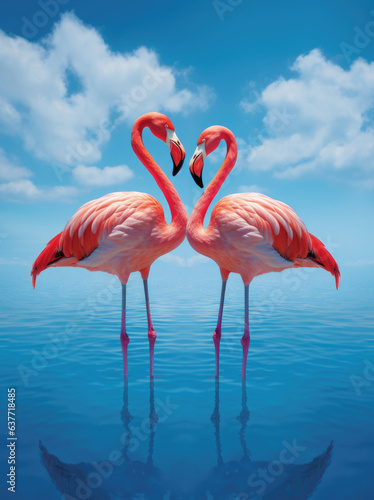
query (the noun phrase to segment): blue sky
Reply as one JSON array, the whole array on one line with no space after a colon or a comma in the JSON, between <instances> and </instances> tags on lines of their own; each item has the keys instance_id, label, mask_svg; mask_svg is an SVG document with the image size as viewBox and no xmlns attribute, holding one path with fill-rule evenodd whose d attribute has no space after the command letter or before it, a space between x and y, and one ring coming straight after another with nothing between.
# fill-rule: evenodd
<instances>
[{"instance_id":1,"label":"blue sky","mask_svg":"<svg viewBox=\"0 0 374 500\"><path fill-rule=\"evenodd\" d=\"M187 152L186 165L174 181L190 213L200 193L188 171L188 160L203 129L214 124L223 124L233 131L239 142L239 163L220 192L219 197L239 191L260 191L293 207L311 231L326 243L341 265L373 265L374 161L374 11L371 2L317 1L313 3L235 0L201 2L141 1L136 2L16 1L1 6L0 27L0 194L1 199L0 264L30 265L49 239L59 232L76 209L85 202L113 191L145 191L154 195L167 207L154 181L135 156L130 147L131 124L144 111L159 110L169 115ZM167 173L171 176L172 165L167 147L145 133L145 143ZM194 253L185 242L168 261L171 266L187 266ZM224 155L224 145L207 161L204 173L205 185L213 175ZM150 81L152 88L147 90L144 82Z\"/></svg>"}]
</instances>

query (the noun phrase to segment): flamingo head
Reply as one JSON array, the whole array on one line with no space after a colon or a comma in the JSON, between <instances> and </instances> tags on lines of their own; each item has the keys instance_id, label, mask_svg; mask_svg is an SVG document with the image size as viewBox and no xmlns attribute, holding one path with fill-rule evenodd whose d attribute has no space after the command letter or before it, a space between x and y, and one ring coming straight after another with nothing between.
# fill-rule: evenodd
<instances>
[{"instance_id":1,"label":"flamingo head","mask_svg":"<svg viewBox=\"0 0 374 500\"><path fill-rule=\"evenodd\" d=\"M167 127L166 130L167 137L166 140L166 144L170 147L170 151L173 162L173 177L181 170L185 157L185 151L183 146L177 136L174 129Z\"/></svg>"},{"instance_id":2,"label":"flamingo head","mask_svg":"<svg viewBox=\"0 0 374 500\"><path fill-rule=\"evenodd\" d=\"M197 142L197 147L190 161L189 168L192 176L196 183L199 187L203 188L202 173L204 165L204 161L207 156L217 148L222 138L221 131L221 127L216 126L212 126L203 131L199 138Z\"/></svg>"},{"instance_id":3,"label":"flamingo head","mask_svg":"<svg viewBox=\"0 0 374 500\"><path fill-rule=\"evenodd\" d=\"M165 142L169 146L171 155L173 162L173 177L181 170L185 157L185 151L183 146L175 133L175 128L171 121L167 116L160 113L149 113L150 118L148 125L152 133L161 140Z\"/></svg>"}]
</instances>

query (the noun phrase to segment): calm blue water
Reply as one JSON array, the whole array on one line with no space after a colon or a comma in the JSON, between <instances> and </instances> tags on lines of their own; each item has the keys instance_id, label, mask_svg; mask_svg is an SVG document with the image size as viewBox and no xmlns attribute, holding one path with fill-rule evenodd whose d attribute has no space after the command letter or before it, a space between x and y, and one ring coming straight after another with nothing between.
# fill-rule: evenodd
<instances>
[{"instance_id":1,"label":"calm blue water","mask_svg":"<svg viewBox=\"0 0 374 500\"><path fill-rule=\"evenodd\" d=\"M17 493L11 497L5 486L6 463L5 458L6 418L2 418L2 498L39 499L233 499L372 499L374 495L374 403L374 315L373 268L342 266L341 289L336 293L333 277L320 270L288 271L258 278L251 287L251 338L246 385L242 386L240 338L243 332L243 287L238 277L230 276L224 313L219 387L214 380L214 350L211 336L215 326L220 290L219 274L212 265L199 265L197 269L171 267L159 262L150 276L150 291L154 322L157 333L154 385L150 384L145 306L140 275L132 276L128 286L129 382L125 388L119 335L120 315L120 285L112 276L80 270L50 270L40 276L36 291L32 291L28 267L14 266L2 269L1 358L2 391L1 412L4 416L8 386L17 388Z\"/></svg>"}]
</instances>

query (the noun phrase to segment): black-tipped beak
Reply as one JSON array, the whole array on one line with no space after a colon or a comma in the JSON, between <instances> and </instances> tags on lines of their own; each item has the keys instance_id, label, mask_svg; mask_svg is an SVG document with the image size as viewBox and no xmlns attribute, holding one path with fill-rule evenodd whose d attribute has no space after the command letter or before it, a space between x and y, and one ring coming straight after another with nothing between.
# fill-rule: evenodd
<instances>
[{"instance_id":1,"label":"black-tipped beak","mask_svg":"<svg viewBox=\"0 0 374 500\"><path fill-rule=\"evenodd\" d=\"M177 165L176 163L175 163L173 158L173 170L172 175L174 176L178 174L182 167L184 162L184 158L182 158Z\"/></svg>"},{"instance_id":2,"label":"black-tipped beak","mask_svg":"<svg viewBox=\"0 0 374 500\"><path fill-rule=\"evenodd\" d=\"M198 175L191 171L191 174L196 184L201 188L205 187L204 186L202 180L202 178L198 176Z\"/></svg>"},{"instance_id":3,"label":"black-tipped beak","mask_svg":"<svg viewBox=\"0 0 374 500\"><path fill-rule=\"evenodd\" d=\"M203 162L203 158L201 153L196 156L196 154L195 153L191 160L189 166L191 174L195 182L200 188L204 187L202 179Z\"/></svg>"},{"instance_id":4,"label":"black-tipped beak","mask_svg":"<svg viewBox=\"0 0 374 500\"><path fill-rule=\"evenodd\" d=\"M182 145L179 141L177 143L173 140L171 140L170 145L171 156L173 161L173 176L177 175L181 169L183 165L185 157L185 151Z\"/></svg>"}]
</instances>

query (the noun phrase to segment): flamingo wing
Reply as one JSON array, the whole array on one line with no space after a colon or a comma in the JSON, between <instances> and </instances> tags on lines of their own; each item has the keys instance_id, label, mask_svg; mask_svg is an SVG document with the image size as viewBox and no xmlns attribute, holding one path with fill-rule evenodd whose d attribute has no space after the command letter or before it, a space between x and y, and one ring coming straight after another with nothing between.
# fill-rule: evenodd
<instances>
[{"instance_id":1,"label":"flamingo wing","mask_svg":"<svg viewBox=\"0 0 374 500\"><path fill-rule=\"evenodd\" d=\"M50 241L34 263L32 268L33 286L35 286L36 276L48 266L77 264L81 260L88 260L91 255L95 254L96 265L118 252L130 252L144 243L148 234L157 226L157 222L166 224L161 206L155 198L148 194L135 192L122 192L118 193L112 193L87 203L77 210L65 226L64 230ZM105 253L100 257L100 246L105 246ZM108 244L112 246L108 252Z\"/></svg>"},{"instance_id":2,"label":"flamingo wing","mask_svg":"<svg viewBox=\"0 0 374 500\"><path fill-rule=\"evenodd\" d=\"M233 245L237 251L253 255L267 262L271 267L289 267L290 262L298 266L314 266L323 267L335 276L337 287L340 274L338 266L321 241L308 232L305 225L292 208L284 203L258 193L242 193L228 196L219 201L212 212L212 221L219 232L227 247Z\"/></svg>"}]
</instances>

